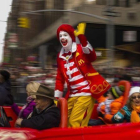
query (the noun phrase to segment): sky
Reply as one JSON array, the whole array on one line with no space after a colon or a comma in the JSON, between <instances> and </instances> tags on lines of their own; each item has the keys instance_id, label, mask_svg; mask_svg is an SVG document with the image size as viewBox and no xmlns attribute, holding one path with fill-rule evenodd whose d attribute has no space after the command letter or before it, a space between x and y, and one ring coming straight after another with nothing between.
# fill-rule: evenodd
<instances>
[{"instance_id":1,"label":"sky","mask_svg":"<svg viewBox=\"0 0 140 140\"><path fill-rule=\"evenodd\" d=\"M4 35L5 37L7 23L2 21L7 21L8 16L11 9L12 0L0 0L0 64L2 61L3 48L4 44L3 45L4 41Z\"/></svg>"}]
</instances>

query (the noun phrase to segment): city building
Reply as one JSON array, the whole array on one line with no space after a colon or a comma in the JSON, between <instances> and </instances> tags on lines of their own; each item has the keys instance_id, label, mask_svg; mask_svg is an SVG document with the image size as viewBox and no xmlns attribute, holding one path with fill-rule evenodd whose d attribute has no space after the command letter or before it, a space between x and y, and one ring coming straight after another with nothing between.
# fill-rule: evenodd
<instances>
[{"instance_id":1,"label":"city building","mask_svg":"<svg viewBox=\"0 0 140 140\"><path fill-rule=\"evenodd\" d=\"M87 22L86 35L88 39L92 46L96 49L97 53L98 59L99 64L109 65L113 62L114 66L125 66L132 65L131 62L127 62L126 59L129 60L129 59L130 53L138 57L140 56L130 49L132 48L128 46L129 50L123 48L128 44L134 48L138 46L138 42L140 42L140 17L139 13L140 5L140 0L23 0L19 2L18 6L18 10L14 9L14 5L17 5L16 0L13 0L13 7L11 13L17 13L16 18L27 17L25 18L29 19L30 24L29 28L24 28L18 27L18 24L14 22L17 35L18 35L18 47L16 50L20 49L20 55L22 61L26 61L29 56L38 56L37 60L40 66L44 68L56 66L56 56L59 51L61 47L56 37L56 31L59 26L64 23L70 24L75 27L81 22ZM10 56L14 56L14 52L12 52ZM9 24L13 23L11 20ZM140 65L136 63L135 66ZM133 59L134 62L137 58ZM14 16L9 16L12 18ZM9 29L6 31L9 32Z\"/></svg>"}]
</instances>

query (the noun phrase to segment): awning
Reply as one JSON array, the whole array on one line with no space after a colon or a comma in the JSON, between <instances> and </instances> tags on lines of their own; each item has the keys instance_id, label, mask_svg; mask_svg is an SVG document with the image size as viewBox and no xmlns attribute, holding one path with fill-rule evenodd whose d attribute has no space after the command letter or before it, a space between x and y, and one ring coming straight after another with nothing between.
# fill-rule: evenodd
<instances>
[{"instance_id":1,"label":"awning","mask_svg":"<svg viewBox=\"0 0 140 140\"><path fill-rule=\"evenodd\" d=\"M121 68L126 67L130 65L130 61L128 60L122 59L118 59L120 60L116 60L113 64L113 67L116 68Z\"/></svg>"},{"instance_id":2,"label":"awning","mask_svg":"<svg viewBox=\"0 0 140 140\"><path fill-rule=\"evenodd\" d=\"M123 45L115 46L115 50L116 49L129 52L137 54L140 54L140 43L137 43L133 44L127 44Z\"/></svg>"},{"instance_id":3,"label":"awning","mask_svg":"<svg viewBox=\"0 0 140 140\"><path fill-rule=\"evenodd\" d=\"M107 67L111 64L113 64L109 67L117 68L121 68L126 67L130 65L130 61L125 59L117 59L112 62L112 60L110 59L102 59L104 60L99 60L92 63L93 66L102 66Z\"/></svg>"},{"instance_id":4,"label":"awning","mask_svg":"<svg viewBox=\"0 0 140 140\"><path fill-rule=\"evenodd\" d=\"M97 60L92 63L94 65L103 65L107 64L113 60L110 59L104 59L100 60Z\"/></svg>"}]
</instances>

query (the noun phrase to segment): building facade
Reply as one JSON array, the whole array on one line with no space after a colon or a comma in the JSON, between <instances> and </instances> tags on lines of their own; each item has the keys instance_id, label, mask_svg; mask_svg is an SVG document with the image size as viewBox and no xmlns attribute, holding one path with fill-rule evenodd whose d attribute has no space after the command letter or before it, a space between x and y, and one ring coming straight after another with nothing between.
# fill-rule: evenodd
<instances>
[{"instance_id":1,"label":"building facade","mask_svg":"<svg viewBox=\"0 0 140 140\"><path fill-rule=\"evenodd\" d=\"M139 12L140 8L140 1L138 0L78 0L22 0L17 4L16 0L13 0L13 5L11 13L16 13L16 21L20 17L24 16L28 18L30 22L30 28L19 28L17 22L15 22L11 25L15 26L15 31L18 36L18 42L19 54L25 62L27 58L30 54L31 55L37 54L40 59L40 66L44 67L44 65L52 67L56 62L56 56L60 49L60 45L56 38L56 31L59 26L64 23L67 23L74 26L76 28L77 24L81 22L87 22L86 35L93 47L97 49L101 48L106 49L111 49L112 46L135 43L140 41L139 39L140 31L139 33L140 23L140 16ZM55 10L53 9L62 10L69 10L69 12L55 11L57 12L51 11L40 11L45 10ZM82 14L76 13L70 11L84 12ZM109 30L111 30L110 39L108 34ZM36 11L34 14L28 11ZM43 46L44 46L45 53L42 50ZM84 13L92 14L90 15L85 15ZM9 24L13 23L11 19ZM10 29L8 27L7 31L8 33ZM105 56L109 56L108 55L106 50L106 55ZM14 7L14 5L17 5L17 8ZM13 56L13 51L10 56ZM100 55L104 52L99 52ZM102 56L103 55L99 56L99 60ZM30 13L26 13L26 14L22 12L28 12ZM11 18L15 17L12 15ZM131 40L134 36L136 37ZM128 40L124 38L129 38ZM42 60L44 62L41 64Z\"/></svg>"}]
</instances>

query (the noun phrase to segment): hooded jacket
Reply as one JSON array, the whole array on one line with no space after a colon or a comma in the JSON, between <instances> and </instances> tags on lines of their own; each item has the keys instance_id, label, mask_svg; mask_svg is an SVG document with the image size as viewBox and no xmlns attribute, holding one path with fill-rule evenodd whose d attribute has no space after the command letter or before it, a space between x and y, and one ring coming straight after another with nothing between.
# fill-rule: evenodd
<instances>
[{"instance_id":1,"label":"hooded jacket","mask_svg":"<svg viewBox=\"0 0 140 140\"><path fill-rule=\"evenodd\" d=\"M9 105L13 104L13 98L11 94L11 85L9 80L3 83L0 83L0 104L1 106L5 105Z\"/></svg>"}]
</instances>

